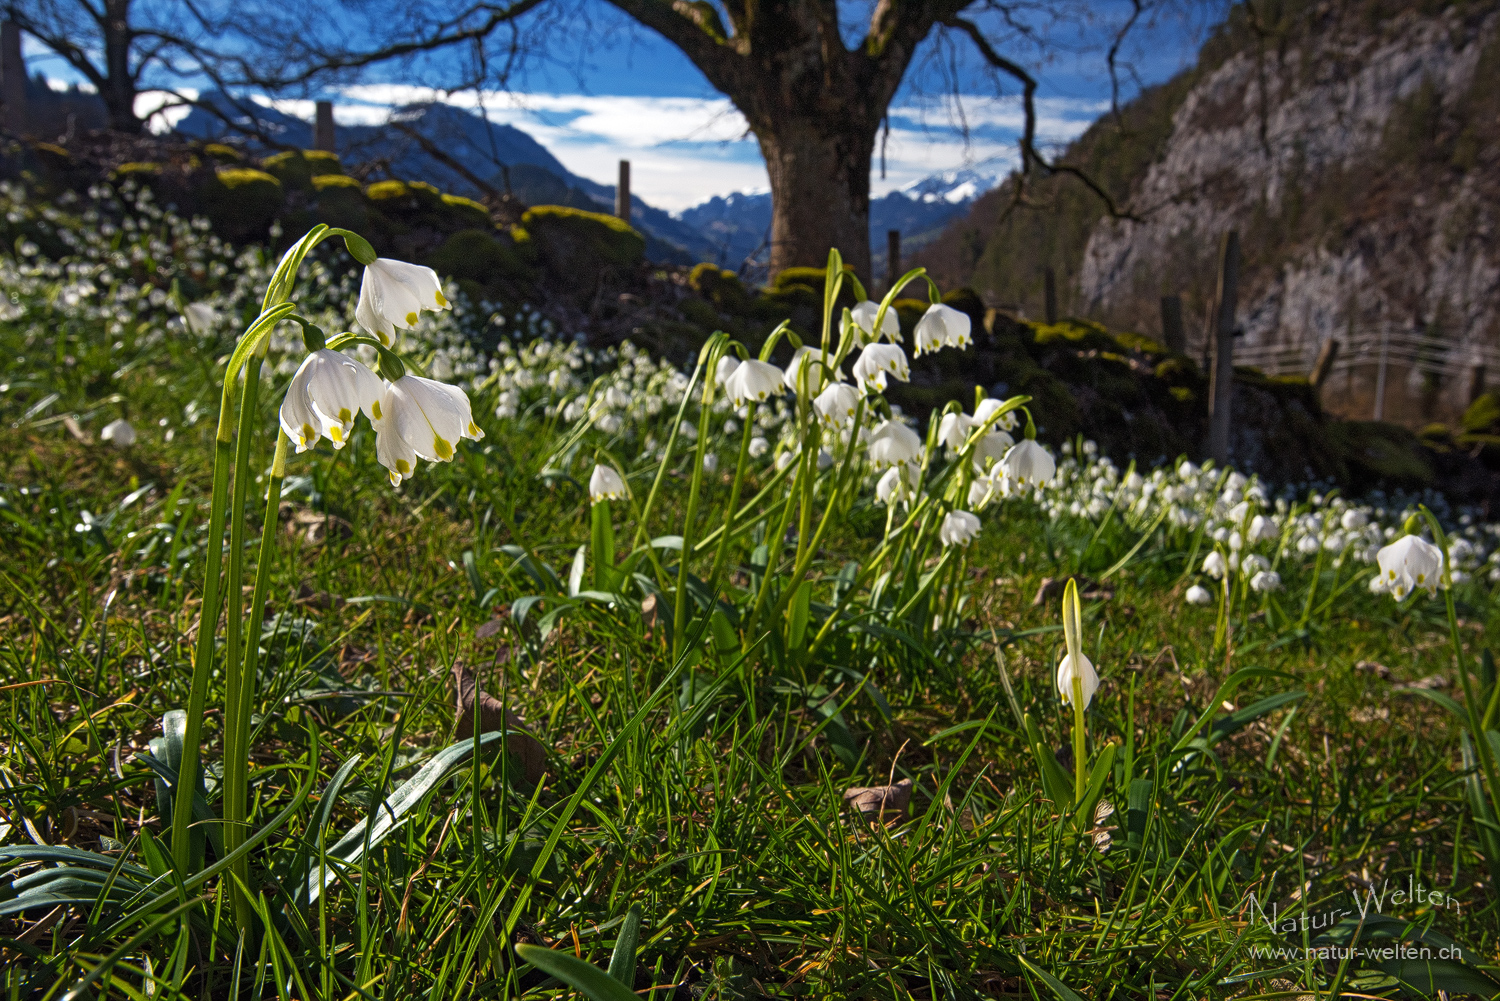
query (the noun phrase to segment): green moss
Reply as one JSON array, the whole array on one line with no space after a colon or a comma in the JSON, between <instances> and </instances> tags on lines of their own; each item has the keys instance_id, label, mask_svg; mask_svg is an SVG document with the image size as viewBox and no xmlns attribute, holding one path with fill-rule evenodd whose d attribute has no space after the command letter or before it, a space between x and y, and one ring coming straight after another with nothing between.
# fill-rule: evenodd
<instances>
[{"instance_id":1,"label":"green moss","mask_svg":"<svg viewBox=\"0 0 1500 1001\"><path fill-rule=\"evenodd\" d=\"M207 143L203 148L204 155L222 163L237 163L243 160L243 154L235 147L222 143Z\"/></svg>"},{"instance_id":2,"label":"green moss","mask_svg":"<svg viewBox=\"0 0 1500 1001\"><path fill-rule=\"evenodd\" d=\"M645 238L623 221L613 216L562 206L535 206L522 216L521 225L541 243L543 253L560 269L569 270L586 269L599 266L632 267L644 260Z\"/></svg>"},{"instance_id":3,"label":"green moss","mask_svg":"<svg viewBox=\"0 0 1500 1001\"><path fill-rule=\"evenodd\" d=\"M488 225L490 221L490 212L482 203L466 197L445 193L441 197L441 201L451 215L462 224L481 227Z\"/></svg>"},{"instance_id":4,"label":"green moss","mask_svg":"<svg viewBox=\"0 0 1500 1001\"><path fill-rule=\"evenodd\" d=\"M321 150L292 150L276 154L265 159L262 165L265 170L283 182L289 188L306 189L311 186L314 177L342 174L343 169L336 154Z\"/></svg>"},{"instance_id":5,"label":"green moss","mask_svg":"<svg viewBox=\"0 0 1500 1001\"><path fill-rule=\"evenodd\" d=\"M122 180L133 177L138 179L158 176L161 172L161 165L153 162L127 162L119 165L112 173L112 177L117 180Z\"/></svg>"},{"instance_id":6,"label":"green moss","mask_svg":"<svg viewBox=\"0 0 1500 1001\"><path fill-rule=\"evenodd\" d=\"M1149 337L1133 332L1116 332L1114 336L1116 341L1127 350L1149 355L1158 355L1165 354L1167 349L1158 341Z\"/></svg>"},{"instance_id":7,"label":"green moss","mask_svg":"<svg viewBox=\"0 0 1500 1001\"><path fill-rule=\"evenodd\" d=\"M689 286L715 305L720 311L737 315L747 315L751 310L750 295L735 272L721 269L710 262L702 262L695 266L689 276Z\"/></svg>"},{"instance_id":8,"label":"green moss","mask_svg":"<svg viewBox=\"0 0 1500 1001\"><path fill-rule=\"evenodd\" d=\"M337 190L345 190L355 192L360 192L362 186L357 179L342 174L327 174L313 177L311 181L312 187L316 192L321 193Z\"/></svg>"},{"instance_id":9,"label":"green moss","mask_svg":"<svg viewBox=\"0 0 1500 1001\"><path fill-rule=\"evenodd\" d=\"M262 235L283 204L283 185L275 176L257 169L240 167L219 167L211 182L204 186L202 194L206 214L233 239Z\"/></svg>"},{"instance_id":10,"label":"green moss","mask_svg":"<svg viewBox=\"0 0 1500 1001\"><path fill-rule=\"evenodd\" d=\"M1170 395L1176 400L1183 403L1188 403L1195 399L1196 394L1189 388L1184 386L1174 386L1169 389Z\"/></svg>"},{"instance_id":11,"label":"green moss","mask_svg":"<svg viewBox=\"0 0 1500 1001\"><path fill-rule=\"evenodd\" d=\"M513 246L497 238L490 231L472 228L454 233L424 262L441 275L475 283L489 290L497 289L502 283L530 279L530 268Z\"/></svg>"},{"instance_id":12,"label":"green moss","mask_svg":"<svg viewBox=\"0 0 1500 1001\"><path fill-rule=\"evenodd\" d=\"M364 192L367 198L376 202L385 202L409 196L410 190L405 182L397 180L386 180L368 185Z\"/></svg>"},{"instance_id":13,"label":"green moss","mask_svg":"<svg viewBox=\"0 0 1500 1001\"><path fill-rule=\"evenodd\" d=\"M1100 324L1085 320L1069 318L1054 324L1032 324L1034 342L1040 346L1067 344L1080 350L1106 351L1119 348L1121 342Z\"/></svg>"}]
</instances>

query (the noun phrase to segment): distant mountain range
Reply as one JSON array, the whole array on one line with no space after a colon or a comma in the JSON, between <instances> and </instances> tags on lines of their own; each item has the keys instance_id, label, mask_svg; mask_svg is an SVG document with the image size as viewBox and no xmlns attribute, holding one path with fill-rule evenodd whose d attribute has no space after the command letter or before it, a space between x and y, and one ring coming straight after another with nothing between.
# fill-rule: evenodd
<instances>
[{"instance_id":1,"label":"distant mountain range","mask_svg":"<svg viewBox=\"0 0 1500 1001\"><path fill-rule=\"evenodd\" d=\"M428 181L445 190L474 197L482 193L464 171L498 190L510 192L527 204L558 204L611 213L616 189L574 174L525 131L446 104L432 103L400 108L386 125L340 125L337 131L338 153L348 163L381 162L393 177ZM682 263L709 260L731 269L766 259L771 216L770 193L738 193L714 197L675 216L632 195L632 223L648 237L647 255L653 260ZM887 229L903 232L903 248L915 249L936 236L948 221L964 213L977 196L993 187L996 179L967 170L935 175L871 202L872 247L877 275L884 276ZM196 107L176 125L176 132L197 138L222 139L258 133L282 144L306 148L314 143L310 122L249 100L233 100L220 93L206 93L199 98L217 108L220 116ZM402 127L418 133L464 170L457 170L432 155Z\"/></svg>"}]
</instances>

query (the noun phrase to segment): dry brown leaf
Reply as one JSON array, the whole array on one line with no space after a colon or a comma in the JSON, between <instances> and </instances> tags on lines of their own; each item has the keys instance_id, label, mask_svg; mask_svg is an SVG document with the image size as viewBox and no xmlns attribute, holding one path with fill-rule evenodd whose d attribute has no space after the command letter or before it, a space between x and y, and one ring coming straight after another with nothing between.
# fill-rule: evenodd
<instances>
[{"instance_id":1,"label":"dry brown leaf","mask_svg":"<svg viewBox=\"0 0 1500 1001\"><path fill-rule=\"evenodd\" d=\"M1390 680L1392 673L1389 667L1378 662L1367 660L1362 660L1355 664L1354 671L1364 673L1370 673L1382 680Z\"/></svg>"},{"instance_id":2,"label":"dry brown leaf","mask_svg":"<svg viewBox=\"0 0 1500 1001\"><path fill-rule=\"evenodd\" d=\"M456 691L456 721L455 740L472 739L476 695L478 700L480 733L497 732L503 728L507 731L506 746L522 763L526 780L533 785L540 781L546 769L546 751L543 745L526 730L524 721L508 710L500 700L479 688L473 675L461 664L456 663L453 668Z\"/></svg>"},{"instance_id":3,"label":"dry brown leaf","mask_svg":"<svg viewBox=\"0 0 1500 1001\"><path fill-rule=\"evenodd\" d=\"M913 783L910 778L905 778L892 785L869 787L855 787L847 789L843 796L844 801L858 810L868 818L875 818L885 814L896 815L904 815L910 802Z\"/></svg>"}]
</instances>

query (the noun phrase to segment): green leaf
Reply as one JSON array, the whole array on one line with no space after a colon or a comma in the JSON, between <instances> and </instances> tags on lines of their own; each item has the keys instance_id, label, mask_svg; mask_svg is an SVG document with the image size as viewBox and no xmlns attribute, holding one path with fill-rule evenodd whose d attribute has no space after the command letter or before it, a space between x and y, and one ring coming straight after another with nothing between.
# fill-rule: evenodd
<instances>
[{"instance_id":1,"label":"green leaf","mask_svg":"<svg viewBox=\"0 0 1500 1001\"><path fill-rule=\"evenodd\" d=\"M811 586L810 581L802 581L788 609L787 616L788 620L787 641L788 649L800 649L804 642L810 614Z\"/></svg>"},{"instance_id":2,"label":"green leaf","mask_svg":"<svg viewBox=\"0 0 1500 1001\"><path fill-rule=\"evenodd\" d=\"M1084 796L1075 813L1075 821L1083 831L1092 828L1095 808L1102 794L1106 782L1111 775L1115 756L1119 746L1111 743L1106 745L1097 757L1084 792Z\"/></svg>"},{"instance_id":3,"label":"green leaf","mask_svg":"<svg viewBox=\"0 0 1500 1001\"><path fill-rule=\"evenodd\" d=\"M472 550L465 550L462 555L462 560L466 574L473 590L476 601L481 601L487 589L486 589L478 571L475 555Z\"/></svg>"},{"instance_id":4,"label":"green leaf","mask_svg":"<svg viewBox=\"0 0 1500 1001\"><path fill-rule=\"evenodd\" d=\"M523 961L577 989L593 1001L639 1001L633 991L598 968L570 954L537 946L521 944L516 946L516 951Z\"/></svg>"},{"instance_id":5,"label":"green leaf","mask_svg":"<svg viewBox=\"0 0 1500 1001\"><path fill-rule=\"evenodd\" d=\"M1049 799L1061 809L1071 804L1073 799L1073 779L1065 773L1052 750L1043 738L1035 722L1028 713L1023 716L1028 740L1033 756L1037 763L1045 791Z\"/></svg>"},{"instance_id":6,"label":"green leaf","mask_svg":"<svg viewBox=\"0 0 1500 1001\"><path fill-rule=\"evenodd\" d=\"M591 542L594 567L594 589L602 591L614 590L616 553L611 514L611 506L609 500L600 500L593 504L591 510Z\"/></svg>"},{"instance_id":7,"label":"green leaf","mask_svg":"<svg viewBox=\"0 0 1500 1001\"><path fill-rule=\"evenodd\" d=\"M580 545L576 551L569 575L567 592L570 597L575 597L581 589L585 571L588 545Z\"/></svg>"},{"instance_id":8,"label":"green leaf","mask_svg":"<svg viewBox=\"0 0 1500 1001\"><path fill-rule=\"evenodd\" d=\"M1466 727L1471 723L1468 713L1458 702L1446 694L1433 690L1421 688L1404 688L1395 690L1394 694L1422 697L1447 710Z\"/></svg>"},{"instance_id":9,"label":"green leaf","mask_svg":"<svg viewBox=\"0 0 1500 1001\"><path fill-rule=\"evenodd\" d=\"M610 977L622 984L627 988L633 988L635 978L636 958L642 915L639 905L632 905L622 923L611 958L608 973Z\"/></svg>"},{"instance_id":10,"label":"green leaf","mask_svg":"<svg viewBox=\"0 0 1500 1001\"><path fill-rule=\"evenodd\" d=\"M1286 705L1299 702L1306 697L1307 691L1299 691L1279 693L1260 700L1251 705L1232 712L1214 722L1210 730L1208 743L1211 745L1280 708Z\"/></svg>"},{"instance_id":11,"label":"green leaf","mask_svg":"<svg viewBox=\"0 0 1500 1001\"><path fill-rule=\"evenodd\" d=\"M1019 961L1029 971L1043 981L1057 996L1062 1001L1085 1001L1082 997L1049 973L1032 963L1024 957L1017 957Z\"/></svg>"}]
</instances>

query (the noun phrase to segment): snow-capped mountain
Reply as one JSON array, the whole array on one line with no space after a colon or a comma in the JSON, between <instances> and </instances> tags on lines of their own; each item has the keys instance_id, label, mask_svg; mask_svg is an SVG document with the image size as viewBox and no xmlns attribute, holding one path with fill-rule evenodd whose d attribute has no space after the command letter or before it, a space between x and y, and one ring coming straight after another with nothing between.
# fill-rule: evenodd
<instances>
[{"instance_id":1,"label":"snow-capped mountain","mask_svg":"<svg viewBox=\"0 0 1500 1001\"><path fill-rule=\"evenodd\" d=\"M975 198L994 187L996 178L966 169L931 175L871 201L870 214L872 264L877 275L884 276L887 230L900 230L904 249L914 249L936 236L948 221L966 211ZM678 214L678 219L700 231L713 249L710 258L724 267L737 268L747 260L762 261L766 258L771 220L771 197L769 192L742 192L713 198Z\"/></svg>"}]
</instances>

